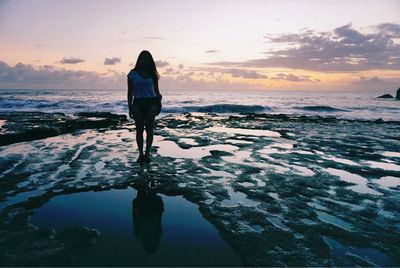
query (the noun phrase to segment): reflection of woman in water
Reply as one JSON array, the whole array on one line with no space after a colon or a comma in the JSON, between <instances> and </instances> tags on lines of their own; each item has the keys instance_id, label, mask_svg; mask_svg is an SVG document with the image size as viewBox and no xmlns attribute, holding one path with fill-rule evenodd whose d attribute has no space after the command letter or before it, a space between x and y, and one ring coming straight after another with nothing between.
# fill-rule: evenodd
<instances>
[{"instance_id":1,"label":"reflection of woman in water","mask_svg":"<svg viewBox=\"0 0 400 268\"><path fill-rule=\"evenodd\" d=\"M150 162L150 151L153 140L153 132L155 117L161 112L161 101L162 97L159 91L158 83L159 75L156 69L156 65L150 52L144 50L139 55L135 67L128 73L128 98L129 116L135 120L136 130L136 139L139 151L138 163L146 163ZM143 136L144 128L146 131L146 149L144 154L143 152Z\"/></svg>"},{"instance_id":2,"label":"reflection of woman in water","mask_svg":"<svg viewBox=\"0 0 400 268\"><path fill-rule=\"evenodd\" d=\"M162 231L161 221L162 215L164 208L163 202L161 197L157 195L154 191L148 188L145 188L138 191L136 199L133 200L132 205L132 209L133 225L134 233L137 238L142 241L143 246L146 252L147 253L151 254L156 252L158 248L160 242Z\"/></svg>"}]
</instances>

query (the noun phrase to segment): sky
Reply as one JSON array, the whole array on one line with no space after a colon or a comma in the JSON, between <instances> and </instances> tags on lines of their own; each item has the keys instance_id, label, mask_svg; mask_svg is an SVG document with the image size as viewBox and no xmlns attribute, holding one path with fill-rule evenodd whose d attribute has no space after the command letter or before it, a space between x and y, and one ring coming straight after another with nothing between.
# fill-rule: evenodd
<instances>
[{"instance_id":1,"label":"sky","mask_svg":"<svg viewBox=\"0 0 400 268\"><path fill-rule=\"evenodd\" d=\"M159 73L161 89L176 89L244 90L248 89L283 90L368 91L384 92L397 89L400 85L400 0L327 1L313 0L304 1L282 0L278 1L258 0L215 0L211 1L171 0L138 1L134 0L0 0L0 88L91 89L126 89L126 75L135 63L140 50L149 50L155 59Z\"/></svg>"}]
</instances>

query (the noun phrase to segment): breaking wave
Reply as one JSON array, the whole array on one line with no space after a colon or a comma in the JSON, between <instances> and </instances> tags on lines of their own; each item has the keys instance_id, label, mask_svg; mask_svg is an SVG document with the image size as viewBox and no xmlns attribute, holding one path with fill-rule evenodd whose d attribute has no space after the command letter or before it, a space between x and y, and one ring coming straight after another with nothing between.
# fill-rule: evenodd
<instances>
[{"instance_id":1,"label":"breaking wave","mask_svg":"<svg viewBox=\"0 0 400 268\"><path fill-rule=\"evenodd\" d=\"M330 106L303 106L301 107L295 107L296 109L309 111L318 112L346 112L347 110L335 108Z\"/></svg>"},{"instance_id":2,"label":"breaking wave","mask_svg":"<svg viewBox=\"0 0 400 268\"><path fill-rule=\"evenodd\" d=\"M385 101L378 99L373 95L341 94L325 96L318 93L300 93L286 94L263 92L246 92L246 95L241 92L220 92L213 94L206 92L179 91L172 94L164 93L162 115L190 112L196 112L228 114L247 113L261 113L307 115L333 116L341 118L376 120L380 118L384 120L400 121L400 107L396 101ZM126 91L110 90L24 90L14 90L0 89L0 112L40 112L51 113L58 112L68 114L80 112L109 112L119 114L128 114Z\"/></svg>"},{"instance_id":3,"label":"breaking wave","mask_svg":"<svg viewBox=\"0 0 400 268\"><path fill-rule=\"evenodd\" d=\"M251 105L229 104L212 104L214 105L196 106L171 107L163 107L163 112L168 113L194 112L217 113L259 113L269 111L271 111L271 108L259 105Z\"/></svg>"}]
</instances>

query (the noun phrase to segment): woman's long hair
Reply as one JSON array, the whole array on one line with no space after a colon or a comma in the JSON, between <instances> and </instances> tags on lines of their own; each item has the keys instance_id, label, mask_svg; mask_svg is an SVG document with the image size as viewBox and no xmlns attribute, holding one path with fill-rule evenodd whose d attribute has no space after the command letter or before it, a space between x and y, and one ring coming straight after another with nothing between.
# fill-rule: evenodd
<instances>
[{"instance_id":1,"label":"woman's long hair","mask_svg":"<svg viewBox=\"0 0 400 268\"><path fill-rule=\"evenodd\" d=\"M137 71L141 71L146 73L150 75L155 82L159 79L159 74L157 71L156 67L155 62L150 52L146 50L143 50L139 55L135 66L133 70Z\"/></svg>"}]
</instances>

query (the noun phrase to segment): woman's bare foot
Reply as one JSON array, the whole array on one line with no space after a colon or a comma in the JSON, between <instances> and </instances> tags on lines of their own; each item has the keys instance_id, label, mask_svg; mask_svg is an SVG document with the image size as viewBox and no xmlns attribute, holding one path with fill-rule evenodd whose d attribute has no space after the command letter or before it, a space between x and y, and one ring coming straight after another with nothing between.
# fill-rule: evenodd
<instances>
[{"instance_id":1,"label":"woman's bare foot","mask_svg":"<svg viewBox=\"0 0 400 268\"><path fill-rule=\"evenodd\" d=\"M143 162L146 163L150 163L151 161L149 154L145 154L143 158Z\"/></svg>"},{"instance_id":2,"label":"woman's bare foot","mask_svg":"<svg viewBox=\"0 0 400 268\"><path fill-rule=\"evenodd\" d=\"M139 156L136 161L138 163L143 163L145 159L145 156L143 155L139 155Z\"/></svg>"}]
</instances>

